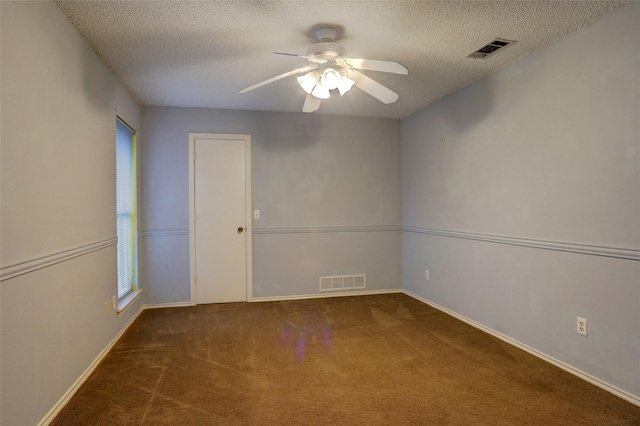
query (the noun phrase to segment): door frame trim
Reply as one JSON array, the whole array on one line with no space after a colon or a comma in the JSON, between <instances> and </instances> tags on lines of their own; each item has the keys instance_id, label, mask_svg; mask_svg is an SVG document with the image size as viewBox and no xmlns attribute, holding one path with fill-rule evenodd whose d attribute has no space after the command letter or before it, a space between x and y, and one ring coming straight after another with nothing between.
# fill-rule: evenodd
<instances>
[{"instance_id":1,"label":"door frame trim","mask_svg":"<svg viewBox=\"0 0 640 426\"><path fill-rule=\"evenodd\" d=\"M190 273L190 301L191 305L197 305L197 299L195 277L196 268L195 261L195 158L195 139L223 140L233 140L244 141L245 147L245 223L246 289L246 300L249 301L253 299L252 246L252 204L251 153L252 142L250 134L228 134L206 133L189 133L189 251Z\"/></svg>"}]
</instances>

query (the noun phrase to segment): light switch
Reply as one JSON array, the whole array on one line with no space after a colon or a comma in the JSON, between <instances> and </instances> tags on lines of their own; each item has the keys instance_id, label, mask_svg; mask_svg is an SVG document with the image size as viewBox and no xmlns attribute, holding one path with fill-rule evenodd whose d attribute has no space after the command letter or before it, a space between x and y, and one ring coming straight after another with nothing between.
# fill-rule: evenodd
<instances>
[{"instance_id":1,"label":"light switch","mask_svg":"<svg viewBox=\"0 0 640 426\"><path fill-rule=\"evenodd\" d=\"M254 210L253 219L258 220L260 219L260 210Z\"/></svg>"}]
</instances>

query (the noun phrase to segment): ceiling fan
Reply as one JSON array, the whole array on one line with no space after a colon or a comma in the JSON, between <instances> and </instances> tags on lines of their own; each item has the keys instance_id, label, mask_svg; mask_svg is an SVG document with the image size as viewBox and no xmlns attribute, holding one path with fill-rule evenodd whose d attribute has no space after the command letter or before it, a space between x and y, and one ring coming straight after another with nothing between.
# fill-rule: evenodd
<instances>
[{"instance_id":1,"label":"ceiling fan","mask_svg":"<svg viewBox=\"0 0 640 426\"><path fill-rule=\"evenodd\" d=\"M277 54L297 57L306 59L307 66L287 72L263 81L243 89L238 93L245 93L281 79L298 74L297 80L300 86L307 94L303 108L303 112L313 112L319 109L322 99L328 99L332 90L337 90L341 96L348 92L354 85L385 104L393 103L398 99L399 95L376 81L359 72L359 70L367 70L407 75L409 70L398 62L391 61L350 58L346 56L346 51L344 47L334 42L339 32L335 27L324 26L316 29L314 33L319 42L312 45L307 49L307 54L303 55L275 52Z\"/></svg>"}]
</instances>

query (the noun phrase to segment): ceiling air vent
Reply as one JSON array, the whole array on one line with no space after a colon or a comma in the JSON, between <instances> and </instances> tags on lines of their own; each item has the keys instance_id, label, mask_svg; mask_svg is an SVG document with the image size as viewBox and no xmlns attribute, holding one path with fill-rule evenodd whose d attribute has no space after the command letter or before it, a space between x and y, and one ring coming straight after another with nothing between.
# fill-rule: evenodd
<instances>
[{"instance_id":1,"label":"ceiling air vent","mask_svg":"<svg viewBox=\"0 0 640 426\"><path fill-rule=\"evenodd\" d=\"M518 41L496 38L491 42L482 47L469 55L467 56L470 58L478 58L485 59L491 56L509 46L517 42Z\"/></svg>"}]
</instances>

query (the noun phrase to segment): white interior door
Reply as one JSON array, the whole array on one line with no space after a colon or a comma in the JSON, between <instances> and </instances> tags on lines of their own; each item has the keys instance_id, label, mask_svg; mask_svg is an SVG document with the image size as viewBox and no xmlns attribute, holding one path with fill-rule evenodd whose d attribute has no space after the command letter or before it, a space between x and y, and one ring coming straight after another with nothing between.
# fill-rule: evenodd
<instances>
[{"instance_id":1,"label":"white interior door","mask_svg":"<svg viewBox=\"0 0 640 426\"><path fill-rule=\"evenodd\" d=\"M247 232L246 219L247 215L246 194L246 151L245 140L205 138L193 138L194 160L193 165L194 174L193 191L195 259L195 287L197 304L247 301Z\"/></svg>"}]
</instances>

